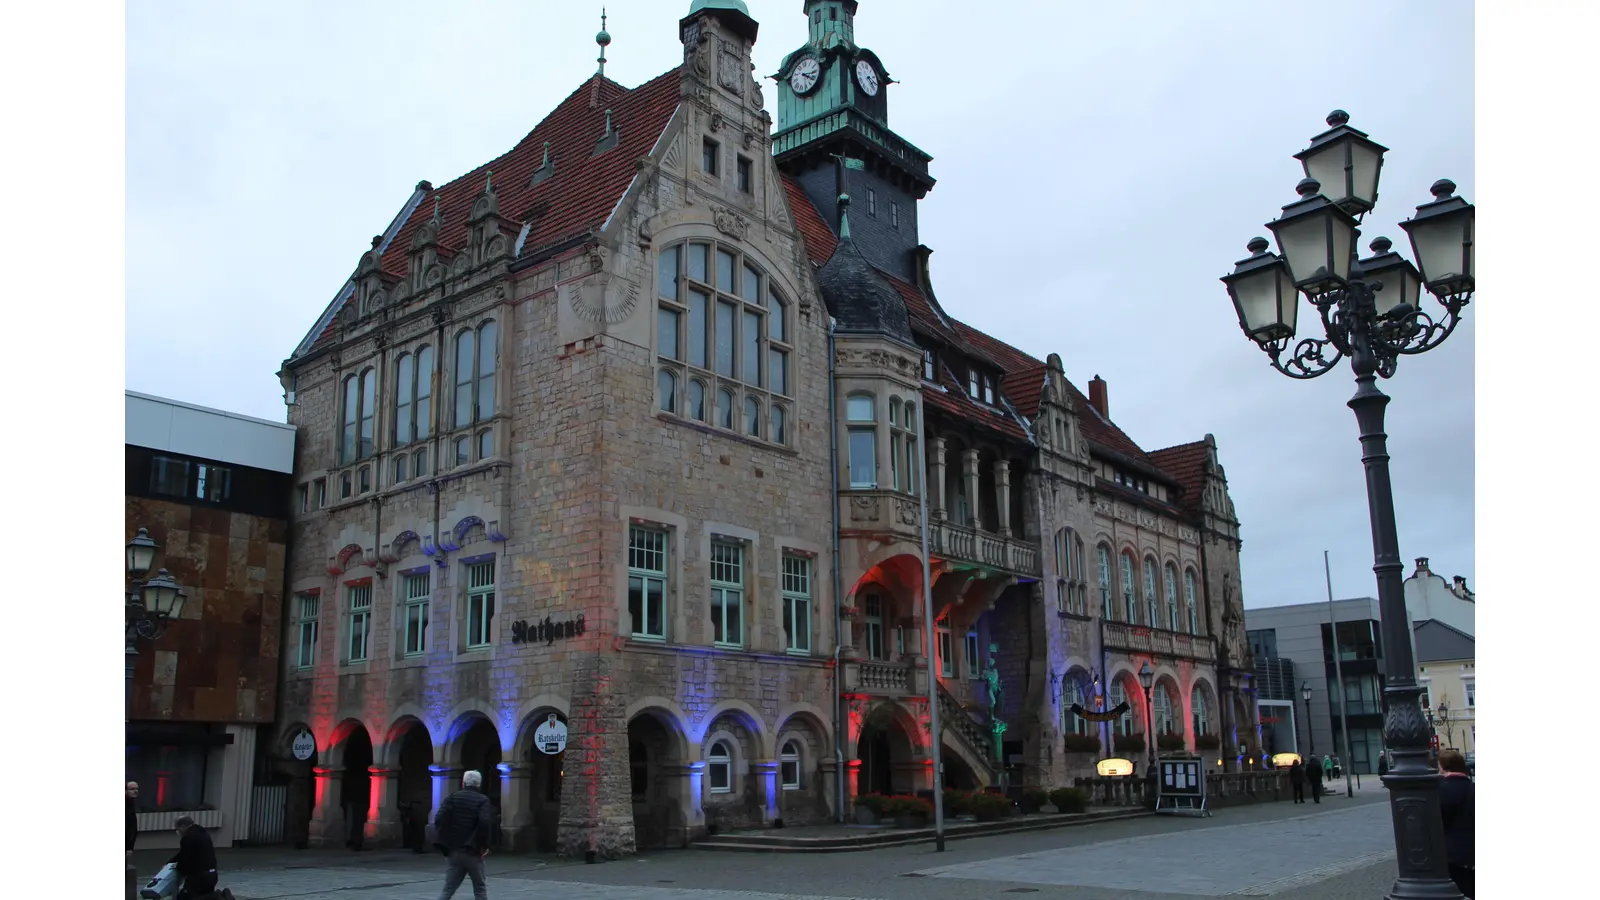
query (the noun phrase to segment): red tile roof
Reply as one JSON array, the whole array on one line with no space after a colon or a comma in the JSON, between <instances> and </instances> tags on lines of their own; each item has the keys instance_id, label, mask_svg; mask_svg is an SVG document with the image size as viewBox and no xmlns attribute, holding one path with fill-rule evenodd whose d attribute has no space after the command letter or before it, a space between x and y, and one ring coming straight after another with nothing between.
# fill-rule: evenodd
<instances>
[{"instance_id":1,"label":"red tile roof","mask_svg":"<svg viewBox=\"0 0 1600 900\"><path fill-rule=\"evenodd\" d=\"M1183 490L1178 504L1187 511L1197 513L1200 509L1209 454L1207 442L1203 440L1153 451L1147 456L1163 471L1173 476Z\"/></svg>"},{"instance_id":2,"label":"red tile roof","mask_svg":"<svg viewBox=\"0 0 1600 900\"><path fill-rule=\"evenodd\" d=\"M466 220L473 202L491 178L503 217L524 224L536 210L541 210L523 244L523 255L602 227L635 177L635 161L649 154L679 103L680 72L675 68L636 88L629 89L603 76L593 76L566 98L510 151L427 193L388 245L379 266L393 276L406 274L413 231L432 216L436 199L443 223L438 239L442 257L465 245L468 237ZM613 127L618 133L618 145L596 156L593 151L605 131L606 111L611 110ZM555 174L535 185L530 181L542 164L547 140ZM332 335L332 321L315 343L320 346Z\"/></svg>"},{"instance_id":3,"label":"red tile roof","mask_svg":"<svg viewBox=\"0 0 1600 900\"><path fill-rule=\"evenodd\" d=\"M837 246L837 238L832 230L806 195L797 181L787 175L781 177L797 228L803 236L807 254L816 266L820 266L831 258Z\"/></svg>"}]
</instances>

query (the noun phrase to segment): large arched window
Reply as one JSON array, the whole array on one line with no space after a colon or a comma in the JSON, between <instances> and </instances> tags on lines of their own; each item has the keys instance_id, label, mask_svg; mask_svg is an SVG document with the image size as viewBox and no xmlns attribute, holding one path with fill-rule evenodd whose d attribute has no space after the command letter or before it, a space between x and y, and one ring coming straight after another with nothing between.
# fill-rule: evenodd
<instances>
[{"instance_id":1,"label":"large arched window","mask_svg":"<svg viewBox=\"0 0 1600 900\"><path fill-rule=\"evenodd\" d=\"M1196 686L1192 693L1191 706L1193 725L1193 732L1196 736L1210 734L1209 710L1205 694L1201 686Z\"/></svg>"},{"instance_id":2,"label":"large arched window","mask_svg":"<svg viewBox=\"0 0 1600 900\"><path fill-rule=\"evenodd\" d=\"M1199 633L1196 604L1196 578L1192 569L1186 569L1184 575L1184 583L1185 599L1189 633L1198 635Z\"/></svg>"},{"instance_id":3,"label":"large arched window","mask_svg":"<svg viewBox=\"0 0 1600 900\"><path fill-rule=\"evenodd\" d=\"M341 450L341 464L370 457L374 451L374 433L376 394L376 372L369 367L358 374L347 375L343 382L343 406Z\"/></svg>"},{"instance_id":4,"label":"large arched window","mask_svg":"<svg viewBox=\"0 0 1600 900\"><path fill-rule=\"evenodd\" d=\"M394 411L394 445L399 448L426 439L431 435L433 349L425 345L412 352L402 353L396 361L396 387Z\"/></svg>"},{"instance_id":5,"label":"large arched window","mask_svg":"<svg viewBox=\"0 0 1600 900\"><path fill-rule=\"evenodd\" d=\"M1179 733L1174 717L1174 700L1168 687L1164 684L1157 684L1154 688L1152 702L1157 735L1165 735Z\"/></svg>"},{"instance_id":6,"label":"large arched window","mask_svg":"<svg viewBox=\"0 0 1600 900\"><path fill-rule=\"evenodd\" d=\"M711 793L731 793L733 789L732 768L732 756L726 741L717 741L708 752L707 779Z\"/></svg>"},{"instance_id":7,"label":"large arched window","mask_svg":"<svg viewBox=\"0 0 1600 900\"><path fill-rule=\"evenodd\" d=\"M1104 545L1098 545L1097 552L1098 581L1101 605L1101 616L1105 619L1111 619L1112 599L1111 553L1110 548Z\"/></svg>"},{"instance_id":8,"label":"large arched window","mask_svg":"<svg viewBox=\"0 0 1600 900\"><path fill-rule=\"evenodd\" d=\"M1110 708L1114 709L1123 704L1128 703L1129 707L1116 721L1113 726L1115 733L1123 735L1130 735L1134 733L1134 721L1132 705L1129 701L1124 679L1118 679L1112 683L1108 692Z\"/></svg>"},{"instance_id":9,"label":"large arched window","mask_svg":"<svg viewBox=\"0 0 1600 900\"><path fill-rule=\"evenodd\" d=\"M1165 576L1164 580L1168 627L1172 631L1177 632L1182 630L1182 625L1180 617L1177 599L1177 573L1175 567L1169 563L1165 568Z\"/></svg>"},{"instance_id":10,"label":"large arched window","mask_svg":"<svg viewBox=\"0 0 1600 900\"><path fill-rule=\"evenodd\" d=\"M782 443L789 429L767 428L762 409L779 409L773 399L793 395L790 308L759 264L735 245L695 240L664 247L658 259L656 341L659 364L681 382L690 378L703 380L708 391L733 393L732 410L746 412L743 422L719 415L713 424L754 437Z\"/></svg>"},{"instance_id":11,"label":"large arched window","mask_svg":"<svg viewBox=\"0 0 1600 900\"><path fill-rule=\"evenodd\" d=\"M498 359L497 323L490 321L482 324L475 330L464 330L457 335L455 358L455 408L454 423L457 428L468 427L485 421L494 416L496 405L495 377Z\"/></svg>"},{"instance_id":12,"label":"large arched window","mask_svg":"<svg viewBox=\"0 0 1600 900\"><path fill-rule=\"evenodd\" d=\"M1159 612L1157 596L1159 588L1157 564L1153 557L1145 557L1143 572L1146 620L1147 625L1154 628L1160 626L1162 620Z\"/></svg>"},{"instance_id":13,"label":"large arched window","mask_svg":"<svg viewBox=\"0 0 1600 900\"><path fill-rule=\"evenodd\" d=\"M1066 677L1066 683L1063 700L1064 732L1074 734L1087 735L1091 733L1091 727L1088 721L1071 711L1073 704L1088 710L1089 702L1081 678L1081 673L1069 673Z\"/></svg>"},{"instance_id":14,"label":"large arched window","mask_svg":"<svg viewBox=\"0 0 1600 900\"><path fill-rule=\"evenodd\" d=\"M1130 624L1136 624L1138 620L1137 611L1134 557L1131 552L1125 551L1120 556L1123 602L1123 611L1124 621Z\"/></svg>"},{"instance_id":15,"label":"large arched window","mask_svg":"<svg viewBox=\"0 0 1600 900\"><path fill-rule=\"evenodd\" d=\"M872 489L877 487L876 431L875 398L870 394L859 393L848 396L846 404L846 417L848 425L848 463L850 487L854 489Z\"/></svg>"},{"instance_id":16,"label":"large arched window","mask_svg":"<svg viewBox=\"0 0 1600 900\"><path fill-rule=\"evenodd\" d=\"M782 790L799 790L802 786L802 753L799 741L791 740L785 742L780 753L780 777Z\"/></svg>"}]
</instances>

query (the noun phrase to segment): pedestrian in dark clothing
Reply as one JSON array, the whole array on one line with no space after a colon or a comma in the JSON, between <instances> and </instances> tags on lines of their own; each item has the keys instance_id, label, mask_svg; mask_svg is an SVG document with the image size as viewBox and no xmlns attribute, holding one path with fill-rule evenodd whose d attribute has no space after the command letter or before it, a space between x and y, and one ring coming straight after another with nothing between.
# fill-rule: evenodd
<instances>
[{"instance_id":1,"label":"pedestrian in dark clothing","mask_svg":"<svg viewBox=\"0 0 1600 900\"><path fill-rule=\"evenodd\" d=\"M1305 802L1304 788L1306 779L1305 774L1305 768L1299 760L1294 760L1289 769L1289 777L1293 792L1293 802L1297 804Z\"/></svg>"},{"instance_id":2,"label":"pedestrian in dark clothing","mask_svg":"<svg viewBox=\"0 0 1600 900\"><path fill-rule=\"evenodd\" d=\"M127 854L131 859L131 853L135 846L138 829L136 808L139 789L137 782L128 781L125 788L126 806L126 829L126 848Z\"/></svg>"},{"instance_id":3,"label":"pedestrian in dark clothing","mask_svg":"<svg viewBox=\"0 0 1600 900\"><path fill-rule=\"evenodd\" d=\"M1323 768L1314 761L1304 768L1310 783L1311 793L1314 803L1320 804L1320 796L1322 792Z\"/></svg>"},{"instance_id":4,"label":"pedestrian in dark clothing","mask_svg":"<svg viewBox=\"0 0 1600 900\"><path fill-rule=\"evenodd\" d=\"M176 896L176 900L198 900L209 896L215 891L217 883L217 863L213 843L205 828L198 826L191 817L184 815L176 819L175 826L180 838L179 850L169 861L184 880Z\"/></svg>"},{"instance_id":5,"label":"pedestrian in dark clothing","mask_svg":"<svg viewBox=\"0 0 1600 900\"><path fill-rule=\"evenodd\" d=\"M1474 786L1464 757L1458 750L1448 749L1440 753L1439 761L1443 777L1439 788L1441 811L1444 826L1447 859L1450 876L1458 889L1469 900L1474 897L1475 877L1474 845L1475 813Z\"/></svg>"},{"instance_id":6,"label":"pedestrian in dark clothing","mask_svg":"<svg viewBox=\"0 0 1600 900\"><path fill-rule=\"evenodd\" d=\"M464 773L461 789L447 797L441 804L434 818L438 845L448 859L446 877L439 900L450 900L464 879L470 877L473 887L474 900L488 900L484 863L495 826L491 801L482 792L482 774L476 770Z\"/></svg>"}]
</instances>

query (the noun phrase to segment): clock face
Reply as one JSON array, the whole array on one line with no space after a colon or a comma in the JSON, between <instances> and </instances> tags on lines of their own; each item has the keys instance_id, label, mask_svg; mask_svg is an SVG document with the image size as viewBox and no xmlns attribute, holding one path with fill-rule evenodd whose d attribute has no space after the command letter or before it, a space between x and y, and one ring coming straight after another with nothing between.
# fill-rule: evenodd
<instances>
[{"instance_id":1,"label":"clock face","mask_svg":"<svg viewBox=\"0 0 1600 900\"><path fill-rule=\"evenodd\" d=\"M796 94L804 95L813 89L817 84L820 78L820 66L818 61L815 57L807 56L795 64L790 76L790 84Z\"/></svg>"},{"instance_id":2,"label":"clock face","mask_svg":"<svg viewBox=\"0 0 1600 900\"><path fill-rule=\"evenodd\" d=\"M861 88L869 96L877 96L879 85L878 74L868 60L859 60L856 66L856 77Z\"/></svg>"}]
</instances>

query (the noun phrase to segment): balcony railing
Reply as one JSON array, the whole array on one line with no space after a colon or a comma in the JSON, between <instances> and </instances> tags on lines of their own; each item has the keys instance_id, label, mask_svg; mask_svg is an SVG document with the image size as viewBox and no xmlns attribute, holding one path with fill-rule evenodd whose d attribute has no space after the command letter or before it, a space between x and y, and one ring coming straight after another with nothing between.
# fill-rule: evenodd
<instances>
[{"instance_id":1,"label":"balcony railing","mask_svg":"<svg viewBox=\"0 0 1600 900\"><path fill-rule=\"evenodd\" d=\"M917 691L917 681L910 663L902 663L858 660L846 662L846 686L852 691L887 697L903 697L910 696Z\"/></svg>"},{"instance_id":2,"label":"balcony railing","mask_svg":"<svg viewBox=\"0 0 1600 900\"><path fill-rule=\"evenodd\" d=\"M1104 644L1109 649L1116 649L1162 656L1186 658L1204 662L1214 662L1215 653L1212 641L1209 637L1186 634L1116 622L1106 621L1104 625Z\"/></svg>"},{"instance_id":3,"label":"balcony railing","mask_svg":"<svg viewBox=\"0 0 1600 900\"><path fill-rule=\"evenodd\" d=\"M1022 575L1040 577L1042 571L1037 544L953 524L947 521L930 523L930 549L934 554L947 558L978 563L988 567Z\"/></svg>"}]
</instances>

